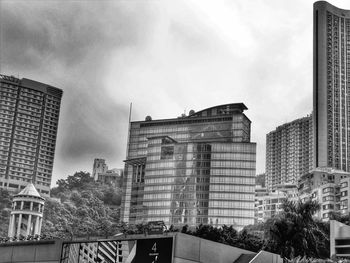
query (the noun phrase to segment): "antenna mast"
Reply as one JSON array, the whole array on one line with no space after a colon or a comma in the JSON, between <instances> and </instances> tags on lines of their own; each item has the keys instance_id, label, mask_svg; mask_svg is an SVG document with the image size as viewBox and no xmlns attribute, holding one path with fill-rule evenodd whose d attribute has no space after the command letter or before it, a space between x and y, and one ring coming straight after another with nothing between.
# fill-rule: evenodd
<instances>
[{"instance_id":1,"label":"antenna mast","mask_svg":"<svg viewBox=\"0 0 350 263\"><path fill-rule=\"evenodd\" d=\"M130 103L129 110L128 126L128 133L127 142L126 153L126 157L127 159L129 148L130 132L131 127L131 123L132 107L132 103Z\"/></svg>"}]
</instances>

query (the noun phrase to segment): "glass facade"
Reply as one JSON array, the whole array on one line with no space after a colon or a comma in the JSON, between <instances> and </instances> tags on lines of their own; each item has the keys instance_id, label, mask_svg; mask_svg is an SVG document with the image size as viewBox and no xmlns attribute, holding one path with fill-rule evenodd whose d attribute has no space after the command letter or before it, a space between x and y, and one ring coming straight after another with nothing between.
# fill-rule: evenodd
<instances>
[{"instance_id":1,"label":"glass facade","mask_svg":"<svg viewBox=\"0 0 350 263\"><path fill-rule=\"evenodd\" d=\"M39 192L45 195L49 195L55 147L60 106L62 91L48 85L27 79L19 79L12 77L0 75L0 187L16 191L23 189L29 182L33 182L36 186Z\"/></svg>"},{"instance_id":2,"label":"glass facade","mask_svg":"<svg viewBox=\"0 0 350 263\"><path fill-rule=\"evenodd\" d=\"M131 122L128 153L125 166L123 207L122 212L122 220L131 224L151 221L162 220L167 225L181 226L186 224L193 226L200 224L213 224L219 226L224 224L233 225L239 228L254 223L254 200L255 182L256 144L250 142L250 120L243 114L244 104L228 104L207 109L189 116L173 119L135 122Z\"/></svg>"}]
</instances>

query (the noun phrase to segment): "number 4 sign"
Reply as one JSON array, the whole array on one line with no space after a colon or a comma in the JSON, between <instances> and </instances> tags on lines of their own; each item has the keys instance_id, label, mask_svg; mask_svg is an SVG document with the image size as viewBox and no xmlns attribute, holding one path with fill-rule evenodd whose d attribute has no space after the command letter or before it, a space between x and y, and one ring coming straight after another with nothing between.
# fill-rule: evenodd
<instances>
[{"instance_id":1,"label":"number 4 sign","mask_svg":"<svg viewBox=\"0 0 350 263\"><path fill-rule=\"evenodd\" d=\"M152 249L155 253L157 249L156 247L156 241L152 247Z\"/></svg>"},{"instance_id":2,"label":"number 4 sign","mask_svg":"<svg viewBox=\"0 0 350 263\"><path fill-rule=\"evenodd\" d=\"M172 253L173 237L167 238L161 238L145 239L141 239L137 240L136 248L135 263L167 263L172 262Z\"/></svg>"}]
</instances>

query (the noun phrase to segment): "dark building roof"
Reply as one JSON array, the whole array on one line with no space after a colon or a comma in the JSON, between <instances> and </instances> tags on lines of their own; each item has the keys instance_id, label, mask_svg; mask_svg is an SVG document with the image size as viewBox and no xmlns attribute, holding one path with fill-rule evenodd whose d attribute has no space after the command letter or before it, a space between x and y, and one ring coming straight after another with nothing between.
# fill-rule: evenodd
<instances>
[{"instance_id":1,"label":"dark building roof","mask_svg":"<svg viewBox=\"0 0 350 263\"><path fill-rule=\"evenodd\" d=\"M141 126L150 126L157 125L157 123L165 123L176 122L177 124L182 123L187 123L193 121L193 119L207 118L224 117L230 117L234 114L242 114L244 110L248 109L244 103L233 103L229 104L225 104L211 107L197 112L191 111L190 115L186 116L184 115L176 118L166 119L161 119L153 120L147 116L145 121L134 121L131 123L140 123ZM244 115L249 121L249 119Z\"/></svg>"},{"instance_id":2,"label":"dark building roof","mask_svg":"<svg viewBox=\"0 0 350 263\"><path fill-rule=\"evenodd\" d=\"M212 116L225 114L236 113L243 113L243 111L248 109L245 105L244 103L232 103L230 104L225 104L212 107L194 113L189 115L188 117L195 117Z\"/></svg>"}]
</instances>

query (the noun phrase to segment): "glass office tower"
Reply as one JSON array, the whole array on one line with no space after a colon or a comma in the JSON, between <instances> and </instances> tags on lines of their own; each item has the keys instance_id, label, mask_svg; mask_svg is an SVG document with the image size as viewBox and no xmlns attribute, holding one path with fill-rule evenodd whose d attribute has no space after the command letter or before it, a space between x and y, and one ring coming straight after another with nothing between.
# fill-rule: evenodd
<instances>
[{"instance_id":1,"label":"glass office tower","mask_svg":"<svg viewBox=\"0 0 350 263\"><path fill-rule=\"evenodd\" d=\"M212 224L216 226L227 225L233 225L238 229L254 222L255 169L256 165L256 144L250 142L250 121L243 112L247 109L243 102L212 107L195 113L191 110L190 115L172 119L158 120L152 120L148 117L145 121L131 122L123 185L124 192L122 214L122 221L134 224L159 220L163 221L167 226L172 225L179 226L187 224L193 226L200 224Z\"/></svg>"},{"instance_id":2,"label":"glass office tower","mask_svg":"<svg viewBox=\"0 0 350 263\"><path fill-rule=\"evenodd\" d=\"M41 195L49 196L55 148L62 90L56 88L39 82L24 78L20 79L10 76L0 75L0 187L13 191L18 191L24 188L29 182L33 183Z\"/></svg>"}]
</instances>

